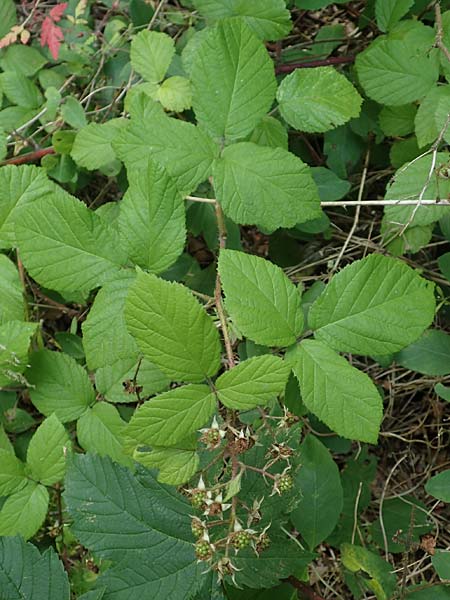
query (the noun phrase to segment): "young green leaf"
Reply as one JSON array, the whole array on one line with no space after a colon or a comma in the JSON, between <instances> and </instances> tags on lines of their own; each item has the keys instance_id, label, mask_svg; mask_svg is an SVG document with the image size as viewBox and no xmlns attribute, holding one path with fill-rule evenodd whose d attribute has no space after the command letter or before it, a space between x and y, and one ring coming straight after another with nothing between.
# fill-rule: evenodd
<instances>
[{"instance_id":1,"label":"young green leaf","mask_svg":"<svg viewBox=\"0 0 450 600\"><path fill-rule=\"evenodd\" d=\"M439 75L439 68L438 57L433 53L429 54L419 45L412 35L406 39L392 39L385 37L379 38L363 52L357 55L356 64L358 76L361 84L369 97L380 103L393 106L402 105L419 100L428 93L435 84Z\"/></svg>"},{"instance_id":2,"label":"young green leaf","mask_svg":"<svg viewBox=\"0 0 450 600\"><path fill-rule=\"evenodd\" d=\"M183 440L190 434L201 428L210 419L216 408L216 399L208 386L191 384L171 390L151 399L138 408L131 419L127 428L127 434L134 439L143 444L151 446L155 445L164 447L176 445Z\"/></svg>"},{"instance_id":3,"label":"young green leaf","mask_svg":"<svg viewBox=\"0 0 450 600\"><path fill-rule=\"evenodd\" d=\"M309 326L315 330L316 338L329 344L337 350L367 355L385 355L397 351L415 341L432 322L435 310L434 286L403 262L380 255L373 254L368 257L353 263L334 276L324 293L316 300L309 312Z\"/></svg>"},{"instance_id":4,"label":"young green leaf","mask_svg":"<svg viewBox=\"0 0 450 600\"><path fill-rule=\"evenodd\" d=\"M24 464L16 457L14 453L2 448L0 451L0 496L6 496L19 490L26 485L27 481L24 472Z\"/></svg>"},{"instance_id":5,"label":"young green leaf","mask_svg":"<svg viewBox=\"0 0 450 600\"><path fill-rule=\"evenodd\" d=\"M55 192L56 188L55 184L48 179L45 173L44 169L29 165L15 166L10 165L0 168L0 247L5 248L9 248L14 245L15 237L15 225L16 221L20 221L20 212L24 205L28 204L40 198L47 197Z\"/></svg>"},{"instance_id":6,"label":"young green leaf","mask_svg":"<svg viewBox=\"0 0 450 600\"><path fill-rule=\"evenodd\" d=\"M414 0L376 0L375 5L375 13L378 27L381 31L386 32L392 29L395 24L406 14L414 3Z\"/></svg>"},{"instance_id":7,"label":"young green leaf","mask_svg":"<svg viewBox=\"0 0 450 600\"><path fill-rule=\"evenodd\" d=\"M190 108L192 104L192 90L190 80L181 76L174 76L165 80L159 87L156 96L166 110L177 112L182 112Z\"/></svg>"},{"instance_id":8,"label":"young green leaf","mask_svg":"<svg viewBox=\"0 0 450 600\"><path fill-rule=\"evenodd\" d=\"M30 393L31 401L41 413L49 417L53 412L62 423L76 420L95 400L95 392L85 370L73 358L66 354L44 350L32 354L30 368L27 377L31 385Z\"/></svg>"},{"instance_id":9,"label":"young green leaf","mask_svg":"<svg viewBox=\"0 0 450 600\"><path fill-rule=\"evenodd\" d=\"M123 246L134 263L154 273L158 273L167 270L176 260L183 250L186 238L185 215L184 201L174 182L169 176L164 168L153 162L149 161L145 168L131 171L130 185L120 205L119 228Z\"/></svg>"},{"instance_id":10,"label":"young green leaf","mask_svg":"<svg viewBox=\"0 0 450 600\"><path fill-rule=\"evenodd\" d=\"M206 17L207 21L213 23L220 20L235 16L242 17L252 31L262 40L277 40L282 38L290 32L292 25L289 12L286 8L284 0L260 0L256 3L248 2L240 0L194 0L194 4L201 14Z\"/></svg>"},{"instance_id":11,"label":"young green leaf","mask_svg":"<svg viewBox=\"0 0 450 600\"><path fill-rule=\"evenodd\" d=\"M38 323L28 323L17 321L10 321L0 326L0 387L14 381L23 383L24 379L21 375L27 367L28 363L28 349L30 344L30 340L36 331Z\"/></svg>"},{"instance_id":12,"label":"young green leaf","mask_svg":"<svg viewBox=\"0 0 450 600\"><path fill-rule=\"evenodd\" d=\"M297 508L292 512L291 519L293 524L308 544L308 547L312 550L325 539L334 529L338 521L343 505L343 491L338 468L327 449L317 438L309 434L303 442L300 448L300 456L301 468L298 472L295 479L296 485L301 491L301 498Z\"/></svg>"},{"instance_id":13,"label":"young green leaf","mask_svg":"<svg viewBox=\"0 0 450 600\"><path fill-rule=\"evenodd\" d=\"M324 343L314 340L304 340L301 344L292 349L287 357L299 382L303 401L309 410L340 436L351 439L372 443L376 443L382 418L382 400L376 387L367 375L350 365L347 360L336 353Z\"/></svg>"},{"instance_id":14,"label":"young green leaf","mask_svg":"<svg viewBox=\"0 0 450 600\"><path fill-rule=\"evenodd\" d=\"M186 449L182 447L153 447L151 452L143 452L135 451L133 458L141 464L148 468L159 468L158 479L159 482L171 485L180 485L187 482L195 474L198 469L199 463L199 457L195 450L196 439L194 441L194 449ZM178 445L182 446L182 442Z\"/></svg>"},{"instance_id":15,"label":"young green leaf","mask_svg":"<svg viewBox=\"0 0 450 600\"><path fill-rule=\"evenodd\" d=\"M248 410L259 406L263 406L275 399L283 392L289 375L290 369L281 358L271 355L263 355L246 360L220 376L215 383L218 398L226 407L238 410Z\"/></svg>"},{"instance_id":16,"label":"young green leaf","mask_svg":"<svg viewBox=\"0 0 450 600\"><path fill-rule=\"evenodd\" d=\"M264 46L254 35L245 23L239 19L230 19L217 25L202 42L197 52L191 71L191 79L193 87L193 107L199 124L216 137L234 140L244 137L252 131L258 122L269 110L274 99L276 86L273 64Z\"/></svg>"},{"instance_id":17,"label":"young green leaf","mask_svg":"<svg viewBox=\"0 0 450 600\"><path fill-rule=\"evenodd\" d=\"M175 45L173 40L169 35L160 32L143 30L132 39L130 53L131 67L146 80L152 83L159 83L165 76L175 53Z\"/></svg>"},{"instance_id":18,"label":"young green leaf","mask_svg":"<svg viewBox=\"0 0 450 600\"><path fill-rule=\"evenodd\" d=\"M111 163L116 159L116 155L112 147L112 143L127 126L127 120L122 118L112 119L103 124L91 123L81 129L77 134L70 154L74 161L81 167L91 170L100 169Z\"/></svg>"},{"instance_id":19,"label":"young green leaf","mask_svg":"<svg viewBox=\"0 0 450 600\"><path fill-rule=\"evenodd\" d=\"M153 102L143 123L140 119L132 118L127 128L117 138L113 143L113 147L119 157L130 170L139 169L146 166L149 158L161 164L176 181L181 193L188 194L209 177L214 159L218 156L219 148L204 131L190 123L177 119L171 118L164 114L160 106Z\"/></svg>"},{"instance_id":20,"label":"young green leaf","mask_svg":"<svg viewBox=\"0 0 450 600\"><path fill-rule=\"evenodd\" d=\"M121 418L116 408L104 402L99 402L85 412L77 422L77 437L80 444L87 452L94 452L101 456L108 456L115 461L125 466L132 467L133 461L123 453L123 435L126 423Z\"/></svg>"},{"instance_id":21,"label":"young green leaf","mask_svg":"<svg viewBox=\"0 0 450 600\"><path fill-rule=\"evenodd\" d=\"M47 513L49 498L48 490L42 485L32 481L29 481L26 486L15 492L6 499L0 511L0 536L11 536L19 534L24 538L28 539L34 535L39 529L44 521Z\"/></svg>"},{"instance_id":22,"label":"young green leaf","mask_svg":"<svg viewBox=\"0 0 450 600\"><path fill-rule=\"evenodd\" d=\"M0 325L13 320L22 321L24 318L24 300L23 293L24 293L17 268L13 262L5 254L0 254Z\"/></svg>"},{"instance_id":23,"label":"young green leaf","mask_svg":"<svg viewBox=\"0 0 450 600\"><path fill-rule=\"evenodd\" d=\"M98 556L109 560L120 561L120 565L111 567L105 575L99 578L97 587L105 587L108 593L119 592L125 588L128 594L152 598L163 597L169 600L178 600L193 595L201 585L201 568L196 565L190 526L192 507L175 490L158 483L150 472L139 478L127 469L94 455L74 456L67 475L64 496L70 514L74 520L71 529L81 542Z\"/></svg>"},{"instance_id":24,"label":"young green leaf","mask_svg":"<svg viewBox=\"0 0 450 600\"><path fill-rule=\"evenodd\" d=\"M11 600L40 598L47 600L69 600L70 592L68 576L55 551L50 547L41 554L37 547L24 541L21 537L0 537L0 587L2 594L2 600Z\"/></svg>"},{"instance_id":25,"label":"young green leaf","mask_svg":"<svg viewBox=\"0 0 450 600\"><path fill-rule=\"evenodd\" d=\"M345 76L336 71L333 67L320 67L314 69L296 70L285 78L280 85L277 94L281 115L292 126L300 131L313 132L324 132L343 124L360 114L362 99L358 92Z\"/></svg>"},{"instance_id":26,"label":"young green leaf","mask_svg":"<svg viewBox=\"0 0 450 600\"><path fill-rule=\"evenodd\" d=\"M378 555L362 547L344 543L341 547L341 556L344 566L353 572L357 573L361 571L365 572L366 576L361 578L361 582L363 582L375 593L378 600L388 600L391 598L396 586L396 578L395 574L391 573L391 565L385 561Z\"/></svg>"},{"instance_id":27,"label":"young green leaf","mask_svg":"<svg viewBox=\"0 0 450 600\"><path fill-rule=\"evenodd\" d=\"M286 128L280 121L273 117L269 116L264 116L258 123L250 136L249 141L260 146L268 146L274 148L281 148L287 151L288 149L288 133Z\"/></svg>"},{"instance_id":28,"label":"young green leaf","mask_svg":"<svg viewBox=\"0 0 450 600\"><path fill-rule=\"evenodd\" d=\"M262 258L231 250L222 250L219 259L219 271L225 295L225 306L238 329L246 336L257 343L269 346L287 346L293 343L300 334L303 327L303 313L301 309L301 299L300 292L279 267Z\"/></svg>"},{"instance_id":29,"label":"young green leaf","mask_svg":"<svg viewBox=\"0 0 450 600\"><path fill-rule=\"evenodd\" d=\"M99 286L116 275L126 261L126 255L120 245L117 233L113 228L109 228L102 219L78 200L62 190L50 196L34 202L21 211L20 223L16 227L16 235L22 259L30 274L42 285L62 292L87 291Z\"/></svg>"},{"instance_id":30,"label":"young green leaf","mask_svg":"<svg viewBox=\"0 0 450 600\"><path fill-rule=\"evenodd\" d=\"M217 330L212 320L187 288L179 284L162 280L153 275L139 272L136 280L131 286L126 303L125 314L128 330L135 339L145 357L159 367L161 371L173 379L179 381L198 382L216 374L220 364L221 347Z\"/></svg>"},{"instance_id":31,"label":"young green leaf","mask_svg":"<svg viewBox=\"0 0 450 600\"><path fill-rule=\"evenodd\" d=\"M321 216L320 202L316 185L311 176L309 167L294 155L280 148L261 147L250 142L242 142L227 147L223 152L221 158L215 161L213 170L214 182L217 197L226 215L235 222L241 224L256 224L265 229L274 230L280 227L288 228Z\"/></svg>"},{"instance_id":32,"label":"young green leaf","mask_svg":"<svg viewBox=\"0 0 450 600\"><path fill-rule=\"evenodd\" d=\"M64 478L66 464L66 456L70 448L70 444L68 435L64 427L54 413L52 415L43 421L34 434L30 441L27 451L27 464L30 468L30 474L32 478L44 485L51 486Z\"/></svg>"}]
</instances>

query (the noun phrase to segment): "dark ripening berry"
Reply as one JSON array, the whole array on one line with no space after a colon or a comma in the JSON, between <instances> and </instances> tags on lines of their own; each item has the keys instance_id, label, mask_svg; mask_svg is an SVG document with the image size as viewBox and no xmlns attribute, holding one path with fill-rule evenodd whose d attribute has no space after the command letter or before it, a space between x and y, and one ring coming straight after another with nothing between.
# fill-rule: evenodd
<instances>
[{"instance_id":1,"label":"dark ripening berry","mask_svg":"<svg viewBox=\"0 0 450 600\"><path fill-rule=\"evenodd\" d=\"M278 485L278 489L279 489L281 493L287 492L291 490L293 486L293 480L291 476L287 474L284 474L279 480Z\"/></svg>"},{"instance_id":2,"label":"dark ripening berry","mask_svg":"<svg viewBox=\"0 0 450 600\"><path fill-rule=\"evenodd\" d=\"M197 509L201 509L206 499L206 492L203 490L198 490L200 489L196 490L193 490L191 497L191 503L193 507Z\"/></svg>"},{"instance_id":3,"label":"dark ripening berry","mask_svg":"<svg viewBox=\"0 0 450 600\"><path fill-rule=\"evenodd\" d=\"M235 533L233 535L232 543L235 548L239 550L244 548L248 546L251 540L251 536L247 531L243 530Z\"/></svg>"},{"instance_id":4,"label":"dark ripening berry","mask_svg":"<svg viewBox=\"0 0 450 600\"><path fill-rule=\"evenodd\" d=\"M213 550L209 542L205 540L200 540L195 545L195 552L197 559L205 561L209 559L213 555Z\"/></svg>"}]
</instances>

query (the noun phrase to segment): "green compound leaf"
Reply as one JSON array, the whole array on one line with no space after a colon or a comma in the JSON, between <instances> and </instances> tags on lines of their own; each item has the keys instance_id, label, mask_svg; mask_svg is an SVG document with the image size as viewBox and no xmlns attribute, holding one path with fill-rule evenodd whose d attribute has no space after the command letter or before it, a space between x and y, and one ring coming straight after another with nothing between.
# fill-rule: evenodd
<instances>
[{"instance_id":1,"label":"green compound leaf","mask_svg":"<svg viewBox=\"0 0 450 600\"><path fill-rule=\"evenodd\" d=\"M16 457L14 453L2 448L0 451L0 496L6 496L14 492L19 490L26 485L27 480L24 473L24 464Z\"/></svg>"},{"instance_id":2,"label":"green compound leaf","mask_svg":"<svg viewBox=\"0 0 450 600\"><path fill-rule=\"evenodd\" d=\"M262 258L231 250L222 250L219 259L219 271L226 299L225 306L237 328L247 337L259 344L270 346L287 346L293 343L303 330L303 315L300 292L279 267Z\"/></svg>"},{"instance_id":3,"label":"green compound leaf","mask_svg":"<svg viewBox=\"0 0 450 600\"><path fill-rule=\"evenodd\" d=\"M130 180L130 186L120 204L119 228L123 246L134 263L152 272L157 273L167 270L176 260L183 250L186 238L185 215L184 201L175 184L164 168L153 162L149 162L146 168L133 171Z\"/></svg>"},{"instance_id":4,"label":"green compound leaf","mask_svg":"<svg viewBox=\"0 0 450 600\"><path fill-rule=\"evenodd\" d=\"M292 512L291 519L293 524L308 544L308 547L312 550L325 539L334 529L338 522L343 506L343 491L338 468L327 448L316 438L310 433L303 442L300 448L300 458L301 468L298 472L295 479L296 485L301 491L301 498L297 508Z\"/></svg>"},{"instance_id":5,"label":"green compound leaf","mask_svg":"<svg viewBox=\"0 0 450 600\"><path fill-rule=\"evenodd\" d=\"M105 587L110 596L123 600L138 595L142 597L181 600L194 594L201 585L202 581L200 573L205 569L196 565L190 526L192 507L175 490L158 483L150 472L139 478L126 469L115 464L109 459L102 459L93 455L81 455L74 458L67 474L64 497L74 522L72 530L82 544L102 558L119 562L98 579L97 588Z\"/></svg>"},{"instance_id":6,"label":"green compound leaf","mask_svg":"<svg viewBox=\"0 0 450 600\"><path fill-rule=\"evenodd\" d=\"M199 463L199 457L194 449L187 449L175 447L166 448L153 446L152 452L143 452L135 451L133 457L138 462L148 468L159 468L158 481L171 485L180 485L187 482L195 474L198 469Z\"/></svg>"},{"instance_id":7,"label":"green compound leaf","mask_svg":"<svg viewBox=\"0 0 450 600\"><path fill-rule=\"evenodd\" d=\"M397 580L395 574L391 572L391 565L385 561L377 554L373 553L362 547L345 543L341 547L341 556L344 566L352 572L356 573L363 572L368 575L359 577L360 583L365 585L374 592L378 600L390 600L395 589Z\"/></svg>"},{"instance_id":8,"label":"green compound leaf","mask_svg":"<svg viewBox=\"0 0 450 600\"><path fill-rule=\"evenodd\" d=\"M37 548L19 537L2 537L0 541L0 587L2 594L2 600L36 599L40 598L48 600L70 600L70 591L68 577L61 562L53 549L49 548L41 554Z\"/></svg>"},{"instance_id":9,"label":"green compound leaf","mask_svg":"<svg viewBox=\"0 0 450 600\"><path fill-rule=\"evenodd\" d=\"M280 227L290 228L297 224L320 217L322 213L317 188L312 178L309 167L294 155L280 148L261 147L250 142L241 142L228 147L223 151L222 157L215 162L213 172L216 195L226 215L235 222L241 224L255 224L265 229L274 230Z\"/></svg>"},{"instance_id":10,"label":"green compound leaf","mask_svg":"<svg viewBox=\"0 0 450 600\"><path fill-rule=\"evenodd\" d=\"M377 389L369 377L349 364L346 359L340 356L324 343L314 340L306 340L291 350L288 359L299 382L303 401L307 408L329 427L339 435L346 438L376 444L382 417L382 401Z\"/></svg>"},{"instance_id":11,"label":"green compound leaf","mask_svg":"<svg viewBox=\"0 0 450 600\"><path fill-rule=\"evenodd\" d=\"M439 75L438 61L433 53L429 57L423 48L419 46L414 38L410 38L402 40L383 37L378 39L369 48L357 56L356 66L359 79L368 96L379 103L395 106L419 100L427 94L435 84Z\"/></svg>"},{"instance_id":12,"label":"green compound leaf","mask_svg":"<svg viewBox=\"0 0 450 600\"><path fill-rule=\"evenodd\" d=\"M246 360L222 375L217 379L215 386L219 400L227 407L238 410L248 410L259 406L263 406L275 399L283 392L291 369L279 357L271 355L263 355Z\"/></svg>"},{"instance_id":13,"label":"green compound leaf","mask_svg":"<svg viewBox=\"0 0 450 600\"><path fill-rule=\"evenodd\" d=\"M20 321L24 319L25 310L23 293L24 293L17 268L13 262L4 254L0 254L0 325L13 320Z\"/></svg>"},{"instance_id":14,"label":"green compound leaf","mask_svg":"<svg viewBox=\"0 0 450 600\"><path fill-rule=\"evenodd\" d=\"M120 245L117 232L80 201L61 190L51 196L34 202L20 212L20 222L16 227L16 236L22 259L32 277L42 285L63 292L86 292L104 283L115 276L126 261L126 256Z\"/></svg>"},{"instance_id":15,"label":"green compound leaf","mask_svg":"<svg viewBox=\"0 0 450 600\"><path fill-rule=\"evenodd\" d=\"M180 284L165 281L155 276L139 272L136 280L131 286L126 303L125 314L128 330L135 339L145 357L156 365L169 377L177 381L198 382L216 374L220 364L221 346L218 333L212 320L187 288Z\"/></svg>"},{"instance_id":16,"label":"green compound leaf","mask_svg":"<svg viewBox=\"0 0 450 600\"><path fill-rule=\"evenodd\" d=\"M177 112L181 112L190 108L192 104L192 91L190 81L184 77L180 76L174 76L165 80L158 89L156 96L166 110Z\"/></svg>"},{"instance_id":17,"label":"green compound leaf","mask_svg":"<svg viewBox=\"0 0 450 600\"><path fill-rule=\"evenodd\" d=\"M207 21L211 23L230 17L238 16L243 18L251 30L262 40L275 40L282 39L290 32L292 25L289 12L286 8L284 0L258 0L257 3L239 0L194 0L194 4L201 14L206 17Z\"/></svg>"},{"instance_id":18,"label":"green compound leaf","mask_svg":"<svg viewBox=\"0 0 450 600\"><path fill-rule=\"evenodd\" d=\"M169 35L159 32L143 30L132 39L130 53L130 59L132 68L146 80L152 83L159 83L164 78L175 53L175 46L174 41Z\"/></svg>"},{"instance_id":19,"label":"green compound leaf","mask_svg":"<svg viewBox=\"0 0 450 600\"><path fill-rule=\"evenodd\" d=\"M401 261L372 253L369 257L353 263L334 276L324 292L311 307L308 319L310 327L314 329L316 338L331 345L336 350L366 355L384 355L396 352L415 341L432 322L435 311L434 284L420 277L418 273Z\"/></svg>"},{"instance_id":20,"label":"green compound leaf","mask_svg":"<svg viewBox=\"0 0 450 600\"><path fill-rule=\"evenodd\" d=\"M207 134L199 128L190 123L169 117L163 113L160 105L153 103L146 115L145 121L138 119L132 119L126 130L119 135L113 146L118 156L126 165L130 169L139 169L145 167L149 158L154 160L166 168L169 174L176 180L181 193L188 194L209 177L214 159L218 156L219 148Z\"/></svg>"},{"instance_id":21,"label":"green compound leaf","mask_svg":"<svg viewBox=\"0 0 450 600\"><path fill-rule=\"evenodd\" d=\"M239 19L233 19L218 24L202 42L197 52L191 71L191 79L193 87L193 106L198 122L215 137L235 140L244 137L252 131L258 122L269 110L275 97L276 85L273 64L264 46L254 35L245 23Z\"/></svg>"},{"instance_id":22,"label":"green compound leaf","mask_svg":"<svg viewBox=\"0 0 450 600\"><path fill-rule=\"evenodd\" d=\"M87 452L94 452L101 456L108 456L117 462L125 466L132 467L133 461L124 454L123 445L123 435L126 424L120 416L116 408L106 403L102 402L96 404L85 412L77 422L77 437L80 444Z\"/></svg>"},{"instance_id":23,"label":"green compound leaf","mask_svg":"<svg viewBox=\"0 0 450 600\"><path fill-rule=\"evenodd\" d=\"M421 338L395 355L394 359L397 363L406 368L426 375L435 376L443 376L450 373L450 336L443 331L432 329L425 332Z\"/></svg>"},{"instance_id":24,"label":"green compound leaf","mask_svg":"<svg viewBox=\"0 0 450 600\"><path fill-rule=\"evenodd\" d=\"M430 478L425 487L426 492L435 498L447 503L450 503L450 469L438 474Z\"/></svg>"},{"instance_id":25,"label":"green compound leaf","mask_svg":"<svg viewBox=\"0 0 450 600\"><path fill-rule=\"evenodd\" d=\"M27 451L27 464L30 469L30 474L32 478L47 486L53 485L64 478L66 463L66 455L70 447L69 437L64 427L54 413L52 415L43 421L34 434L30 441Z\"/></svg>"},{"instance_id":26,"label":"green compound leaf","mask_svg":"<svg viewBox=\"0 0 450 600\"><path fill-rule=\"evenodd\" d=\"M285 78L280 85L277 94L281 115L290 125L299 130L309 132L324 132L335 128L358 116L360 112L362 101L361 97L353 85L344 76L331 67L322 67L313 69L296 70Z\"/></svg>"},{"instance_id":27,"label":"green compound leaf","mask_svg":"<svg viewBox=\"0 0 450 600\"><path fill-rule=\"evenodd\" d=\"M51 194L57 189L54 183L48 179L43 169L31 165L15 166L10 165L0 168L0 247L5 248L9 248L14 245L15 237L15 224L24 205Z\"/></svg>"},{"instance_id":28,"label":"green compound leaf","mask_svg":"<svg viewBox=\"0 0 450 600\"><path fill-rule=\"evenodd\" d=\"M393 27L409 10L414 3L414 0L376 0L375 7L375 13L378 27L381 31L386 32L393 28Z\"/></svg>"},{"instance_id":29,"label":"green compound leaf","mask_svg":"<svg viewBox=\"0 0 450 600\"><path fill-rule=\"evenodd\" d=\"M30 393L31 401L42 414L49 417L53 412L62 423L76 420L95 400L95 392L85 370L73 358L66 354L43 350L32 354L31 361L31 367L27 374L27 378L31 385Z\"/></svg>"},{"instance_id":30,"label":"green compound leaf","mask_svg":"<svg viewBox=\"0 0 450 600\"><path fill-rule=\"evenodd\" d=\"M35 482L29 481L27 485L7 498L0 511L0 536L7 536L20 535L27 540L34 535L39 529L43 523L47 513L49 498L48 490L42 485Z\"/></svg>"},{"instance_id":31,"label":"green compound leaf","mask_svg":"<svg viewBox=\"0 0 450 600\"><path fill-rule=\"evenodd\" d=\"M77 133L71 152L71 156L76 163L81 167L91 170L100 169L110 164L116 159L116 155L112 147L112 141L127 127L127 120L122 118L116 118L102 124L92 123L84 127Z\"/></svg>"},{"instance_id":32,"label":"green compound leaf","mask_svg":"<svg viewBox=\"0 0 450 600\"><path fill-rule=\"evenodd\" d=\"M17 321L10 321L0 326L0 387L7 385L11 382L24 384L26 380L21 374L25 371L28 365L28 351L31 338L37 330L38 323L28 323Z\"/></svg>"},{"instance_id":33,"label":"green compound leaf","mask_svg":"<svg viewBox=\"0 0 450 600\"><path fill-rule=\"evenodd\" d=\"M131 419L127 428L127 434L142 444L168 447L176 445L183 440L190 434L201 428L213 414L216 408L216 398L207 385L188 385L171 390L151 399L138 408Z\"/></svg>"}]
</instances>

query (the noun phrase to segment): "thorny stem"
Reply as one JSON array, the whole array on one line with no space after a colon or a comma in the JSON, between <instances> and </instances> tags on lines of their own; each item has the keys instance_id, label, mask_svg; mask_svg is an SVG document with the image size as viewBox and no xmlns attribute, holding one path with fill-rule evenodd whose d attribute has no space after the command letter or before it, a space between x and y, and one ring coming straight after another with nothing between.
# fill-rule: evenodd
<instances>
[{"instance_id":1,"label":"thorny stem","mask_svg":"<svg viewBox=\"0 0 450 600\"><path fill-rule=\"evenodd\" d=\"M267 477L273 480L276 480L276 477L272 474L270 472L266 471L263 469L242 463L238 463L239 465L245 469L246 469L259 473L264 477Z\"/></svg>"}]
</instances>

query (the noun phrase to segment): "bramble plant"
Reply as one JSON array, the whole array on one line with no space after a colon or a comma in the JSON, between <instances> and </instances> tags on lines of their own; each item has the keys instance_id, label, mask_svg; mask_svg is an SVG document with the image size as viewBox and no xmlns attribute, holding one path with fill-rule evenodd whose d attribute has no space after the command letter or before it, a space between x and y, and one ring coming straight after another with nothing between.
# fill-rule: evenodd
<instances>
[{"instance_id":1,"label":"bramble plant","mask_svg":"<svg viewBox=\"0 0 450 600\"><path fill-rule=\"evenodd\" d=\"M410 258L427 249L434 234L450 240L449 206L450 14L437 3L377 0L362 10L355 30L367 28L368 39L360 40L354 67L340 68L354 59L332 53L342 46L343 25L324 25L316 35L319 59L286 41L299 19L329 13L327 0L188 0L181 2L108 1L24 2L21 13L10 0L0 5L0 88L5 98L0 113L3 166L0 173L0 599L60 600L225 599L280 597L318 599L334 589L320 576L321 562L339 561L341 598L449 598L450 554L433 535L432 509L406 491L386 498L386 489L403 456L393 466L382 489L376 515L365 529L357 523L370 504L380 436L406 437L382 427L384 408L391 416L394 397L391 378L381 372L394 364L424 374L448 408L450 341L444 330L448 309L450 252L437 258L442 274ZM306 248L343 230L323 209L357 205L350 232L335 255L316 248L299 269L299 239ZM365 224L362 252L346 255L366 204L385 208L376 238ZM445 470L417 484L441 503L450 503L450 470ZM388 181L385 199L364 200L371 159ZM432 558L433 576L407 576L408 562L421 543ZM311 63L291 63L298 52ZM315 161L322 140L326 159Z\"/></svg>"}]
</instances>

